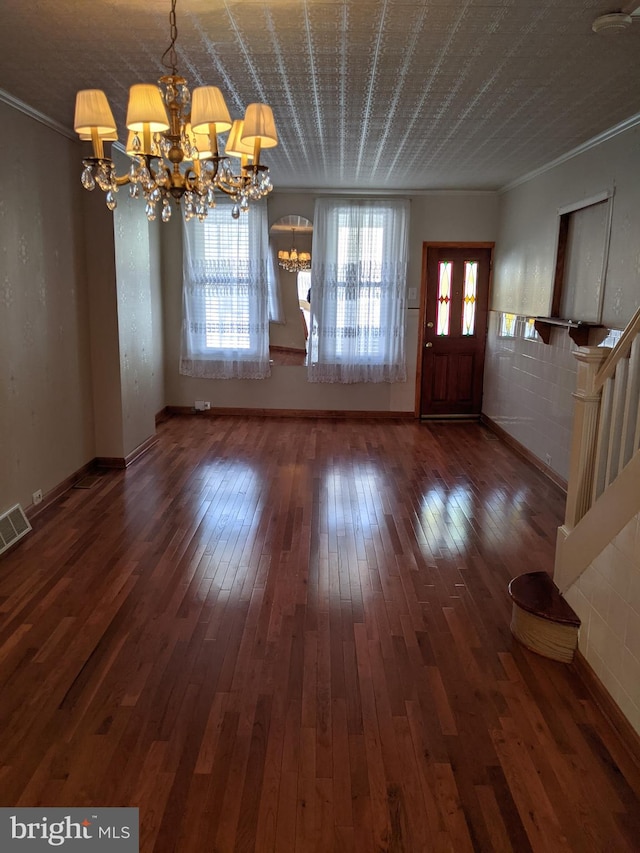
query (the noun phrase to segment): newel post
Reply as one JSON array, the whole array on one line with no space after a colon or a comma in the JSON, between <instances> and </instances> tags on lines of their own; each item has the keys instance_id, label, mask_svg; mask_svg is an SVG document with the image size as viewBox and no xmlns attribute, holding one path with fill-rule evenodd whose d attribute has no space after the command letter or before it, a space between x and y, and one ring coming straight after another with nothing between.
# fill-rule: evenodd
<instances>
[{"instance_id":1,"label":"newel post","mask_svg":"<svg viewBox=\"0 0 640 853\"><path fill-rule=\"evenodd\" d=\"M595 379L602 364L610 352L608 347L579 347L574 354L578 362L576 390L573 394L575 401L573 428L564 524L558 529L553 579L562 594L566 591L573 576L572 567L565 553L565 543L571 532L590 507L593 490L598 427L602 389L595 386Z\"/></svg>"},{"instance_id":2,"label":"newel post","mask_svg":"<svg viewBox=\"0 0 640 853\"><path fill-rule=\"evenodd\" d=\"M606 347L580 347L574 354L578 362L576 391L572 394L575 400L574 418L564 527L567 531L573 529L590 507L592 498L597 435L602 389L595 387L596 375L611 349Z\"/></svg>"}]
</instances>

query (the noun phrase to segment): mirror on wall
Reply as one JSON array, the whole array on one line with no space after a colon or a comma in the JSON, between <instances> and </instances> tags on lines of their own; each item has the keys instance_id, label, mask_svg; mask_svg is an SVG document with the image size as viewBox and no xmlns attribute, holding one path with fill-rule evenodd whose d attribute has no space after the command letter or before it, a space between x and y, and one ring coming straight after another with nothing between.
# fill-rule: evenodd
<instances>
[{"instance_id":1,"label":"mirror on wall","mask_svg":"<svg viewBox=\"0 0 640 853\"><path fill-rule=\"evenodd\" d=\"M279 320L270 324L270 355L272 363L283 365L305 365L310 317L307 297L310 286L311 251L313 224L307 217L291 214L282 217L272 224L270 231L270 241L277 272Z\"/></svg>"}]
</instances>

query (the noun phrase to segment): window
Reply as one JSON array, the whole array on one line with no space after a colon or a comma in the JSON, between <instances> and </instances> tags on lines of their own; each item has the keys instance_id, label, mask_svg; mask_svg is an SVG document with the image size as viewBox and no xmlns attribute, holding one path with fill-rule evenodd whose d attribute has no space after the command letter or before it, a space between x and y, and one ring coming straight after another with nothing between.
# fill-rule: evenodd
<instances>
[{"instance_id":1,"label":"window","mask_svg":"<svg viewBox=\"0 0 640 853\"><path fill-rule=\"evenodd\" d=\"M511 313L500 313L500 319L499 336L505 338L523 338L529 340L538 340L538 335L535 328L535 322L534 318L529 318Z\"/></svg>"},{"instance_id":2,"label":"window","mask_svg":"<svg viewBox=\"0 0 640 853\"><path fill-rule=\"evenodd\" d=\"M408 202L400 200L343 200L321 199L316 203L311 290L312 329L309 350L309 377L311 381L343 382L384 381L402 381L406 378L404 343Z\"/></svg>"},{"instance_id":3,"label":"window","mask_svg":"<svg viewBox=\"0 0 640 853\"><path fill-rule=\"evenodd\" d=\"M212 378L262 378L269 375L268 336L269 285L271 262L268 247L266 205L255 204L236 221L231 217L231 205L220 203L202 223L195 219L184 223L183 302L183 336L180 372L187 375Z\"/></svg>"},{"instance_id":4,"label":"window","mask_svg":"<svg viewBox=\"0 0 640 853\"><path fill-rule=\"evenodd\" d=\"M500 324L499 337L508 337L512 338L516 337L516 324L517 316L512 313L501 313L500 318Z\"/></svg>"},{"instance_id":5,"label":"window","mask_svg":"<svg viewBox=\"0 0 640 853\"><path fill-rule=\"evenodd\" d=\"M450 261L440 261L439 266L437 308L437 323L436 330L438 336L448 336L450 328L451 279L452 265Z\"/></svg>"},{"instance_id":6,"label":"window","mask_svg":"<svg viewBox=\"0 0 640 853\"><path fill-rule=\"evenodd\" d=\"M473 336L475 328L475 320L477 301L477 285L478 265L478 261L465 261L464 268L464 284L462 336Z\"/></svg>"},{"instance_id":7,"label":"window","mask_svg":"<svg viewBox=\"0 0 640 853\"><path fill-rule=\"evenodd\" d=\"M450 333L451 321L452 279L453 265L451 261L439 261L438 276L437 314L436 332L439 337L448 337ZM464 264L464 272L462 310L460 326L462 337L474 336L477 302L477 286L478 262L466 260Z\"/></svg>"}]
</instances>

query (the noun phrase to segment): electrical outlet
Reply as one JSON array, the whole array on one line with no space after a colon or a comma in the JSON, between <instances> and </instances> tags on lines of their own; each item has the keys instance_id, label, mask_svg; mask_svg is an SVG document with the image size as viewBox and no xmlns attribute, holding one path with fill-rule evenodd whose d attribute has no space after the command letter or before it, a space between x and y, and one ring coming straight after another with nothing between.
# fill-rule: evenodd
<instances>
[{"instance_id":1,"label":"electrical outlet","mask_svg":"<svg viewBox=\"0 0 640 853\"><path fill-rule=\"evenodd\" d=\"M196 400L195 403L194 407L196 411L202 411L204 410L206 406L205 402L200 400Z\"/></svg>"},{"instance_id":2,"label":"electrical outlet","mask_svg":"<svg viewBox=\"0 0 640 853\"><path fill-rule=\"evenodd\" d=\"M211 403L208 401L204 401L204 410L210 410L211 406Z\"/></svg>"},{"instance_id":3,"label":"electrical outlet","mask_svg":"<svg viewBox=\"0 0 640 853\"><path fill-rule=\"evenodd\" d=\"M33 505L36 505L41 503L43 499L43 494L41 490L36 490L32 495L32 499Z\"/></svg>"}]
</instances>

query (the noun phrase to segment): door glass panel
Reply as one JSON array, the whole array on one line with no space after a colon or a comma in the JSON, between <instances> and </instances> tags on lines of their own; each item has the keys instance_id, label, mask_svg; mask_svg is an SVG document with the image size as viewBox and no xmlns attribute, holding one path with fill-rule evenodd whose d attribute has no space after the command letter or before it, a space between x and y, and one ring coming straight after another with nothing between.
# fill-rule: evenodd
<instances>
[{"instance_id":1,"label":"door glass panel","mask_svg":"<svg viewBox=\"0 0 640 853\"><path fill-rule=\"evenodd\" d=\"M464 290L463 307L462 330L463 336L469 336L474 334L477 296L477 279L478 265L477 261L465 261L464 268Z\"/></svg>"},{"instance_id":2,"label":"door glass panel","mask_svg":"<svg viewBox=\"0 0 640 853\"><path fill-rule=\"evenodd\" d=\"M450 313L451 291L451 277L452 265L450 261L439 261L439 277L437 307L437 335L442 336L448 336L450 333Z\"/></svg>"}]
</instances>

